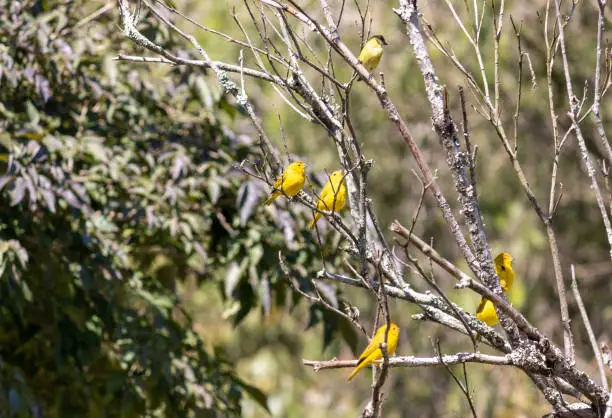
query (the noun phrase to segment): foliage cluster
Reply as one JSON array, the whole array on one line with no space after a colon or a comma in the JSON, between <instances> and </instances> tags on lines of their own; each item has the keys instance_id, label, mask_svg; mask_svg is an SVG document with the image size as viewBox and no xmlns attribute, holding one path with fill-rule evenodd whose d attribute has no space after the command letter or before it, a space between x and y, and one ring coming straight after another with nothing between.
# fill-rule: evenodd
<instances>
[{"instance_id":1,"label":"foliage cluster","mask_svg":"<svg viewBox=\"0 0 612 418\"><path fill-rule=\"evenodd\" d=\"M284 236L271 214L253 211L266 190L254 182L246 182L233 164L246 158L257 159L257 148L247 136L234 134L226 125L241 111L207 83L204 72L196 73L179 67L152 73L148 68L118 64L111 56L133 50L117 30L112 15L89 19L100 5L82 1L1 1L0 8L0 141L4 149L0 188L0 409L12 416L44 415L51 416L141 416L148 414L179 416L196 411L239 413L243 391L265 407L265 395L239 378L223 352L193 330L193 321L181 306L177 286L187 281L217 283L220 294L231 302L233 323L239 323L255 306L269 312L272 304L292 304L296 299L278 268L278 250L302 269L296 275L308 276L315 253L308 247L298 246L291 225L302 222L303 213L282 220L286 226ZM168 48L178 46L169 34L143 20L146 33ZM313 324L322 319L322 311L312 310Z\"/></svg>"}]
</instances>

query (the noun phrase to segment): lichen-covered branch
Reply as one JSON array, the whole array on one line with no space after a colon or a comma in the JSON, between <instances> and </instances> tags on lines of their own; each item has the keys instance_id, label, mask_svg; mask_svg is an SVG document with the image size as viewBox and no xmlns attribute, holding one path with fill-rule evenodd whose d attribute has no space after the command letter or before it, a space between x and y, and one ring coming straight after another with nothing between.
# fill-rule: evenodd
<instances>
[{"instance_id":1,"label":"lichen-covered branch","mask_svg":"<svg viewBox=\"0 0 612 418\"><path fill-rule=\"evenodd\" d=\"M514 351L504 356L499 356L470 352L430 357L402 356L393 357L389 358L389 367L407 367L411 368L416 367L427 367L447 365L447 366L466 363L474 363L489 364L501 366L513 366L528 370L535 373L547 373L542 359L534 362L532 354L519 351ZM325 361L303 360L303 364L311 367L317 372L321 370L343 368L354 368L357 364L357 360L333 360ZM382 360L377 363L382 365Z\"/></svg>"},{"instance_id":2,"label":"lichen-covered branch","mask_svg":"<svg viewBox=\"0 0 612 418\"><path fill-rule=\"evenodd\" d=\"M443 89L439 82L427 50L418 19L418 13L415 1L399 0L400 7L393 10L405 24L410 43L415 54L424 81L428 99L432 110L432 121L447 157L447 164L452 174L461 207L461 212L464 216L474 249L474 259L470 260L466 258L474 274L492 290L505 299L498 279L493 267L492 257L489 249L477 199L475 197L473 186L468 178L466 171L470 158L467 154L461 151L456 128L444 101L443 94ZM518 329L510 320L501 315L500 321L511 343L516 346L519 341Z\"/></svg>"}]
</instances>

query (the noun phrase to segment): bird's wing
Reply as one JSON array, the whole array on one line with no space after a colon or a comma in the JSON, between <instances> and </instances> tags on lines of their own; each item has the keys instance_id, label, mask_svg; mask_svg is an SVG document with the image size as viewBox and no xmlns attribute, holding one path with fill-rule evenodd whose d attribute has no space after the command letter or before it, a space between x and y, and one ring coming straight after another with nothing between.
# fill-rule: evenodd
<instances>
[{"instance_id":1,"label":"bird's wing","mask_svg":"<svg viewBox=\"0 0 612 418\"><path fill-rule=\"evenodd\" d=\"M331 178L328 184L327 197L326 202L328 206L328 210L334 210L338 208L338 201L342 199L342 195L343 191L341 188L340 180L333 181Z\"/></svg>"},{"instance_id":2,"label":"bird's wing","mask_svg":"<svg viewBox=\"0 0 612 418\"><path fill-rule=\"evenodd\" d=\"M360 52L359 59L359 60L363 65L364 60L367 59L367 55L366 53L369 46L369 41L368 40Z\"/></svg>"},{"instance_id":3,"label":"bird's wing","mask_svg":"<svg viewBox=\"0 0 612 418\"><path fill-rule=\"evenodd\" d=\"M284 180L286 176L286 174L284 171L277 179L274 184L273 188L277 190L281 190L282 185Z\"/></svg>"},{"instance_id":4,"label":"bird's wing","mask_svg":"<svg viewBox=\"0 0 612 418\"><path fill-rule=\"evenodd\" d=\"M379 344L381 344L377 341L376 334L375 337L370 341L368 345L361 354L358 361L357 365L361 364L364 361L373 354L375 350L379 349Z\"/></svg>"},{"instance_id":5,"label":"bird's wing","mask_svg":"<svg viewBox=\"0 0 612 418\"><path fill-rule=\"evenodd\" d=\"M511 267L508 267L500 277L501 286L502 286L504 292L506 292L510 290L513 284L514 274L514 273L511 269Z\"/></svg>"},{"instance_id":6,"label":"bird's wing","mask_svg":"<svg viewBox=\"0 0 612 418\"><path fill-rule=\"evenodd\" d=\"M487 301L489 300L484 297L482 297L479 305L477 308L476 313L478 314L482 312L485 306Z\"/></svg>"},{"instance_id":7,"label":"bird's wing","mask_svg":"<svg viewBox=\"0 0 612 418\"><path fill-rule=\"evenodd\" d=\"M358 364L362 362L367 358L371 356L378 350L380 356L376 355L373 356L374 360L382 357L382 352L380 352L379 346L384 340L386 330L386 326L381 326L377 331L371 340L366 348L362 353L359 360Z\"/></svg>"},{"instance_id":8,"label":"bird's wing","mask_svg":"<svg viewBox=\"0 0 612 418\"><path fill-rule=\"evenodd\" d=\"M317 203L317 206L319 210L330 210L331 208L332 201L333 197L333 193L330 182L328 182L324 187L319 197L319 199ZM330 200L330 196L331 194L331 198Z\"/></svg>"},{"instance_id":9,"label":"bird's wing","mask_svg":"<svg viewBox=\"0 0 612 418\"><path fill-rule=\"evenodd\" d=\"M330 180L330 188L332 192L334 194L339 192L342 178L342 176L338 177L340 178Z\"/></svg>"}]
</instances>

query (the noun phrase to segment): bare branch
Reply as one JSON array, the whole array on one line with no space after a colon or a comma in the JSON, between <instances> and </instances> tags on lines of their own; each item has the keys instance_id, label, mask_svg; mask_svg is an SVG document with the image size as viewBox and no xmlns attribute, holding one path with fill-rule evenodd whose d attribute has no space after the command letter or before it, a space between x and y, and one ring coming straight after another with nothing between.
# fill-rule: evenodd
<instances>
[{"instance_id":1,"label":"bare branch","mask_svg":"<svg viewBox=\"0 0 612 418\"><path fill-rule=\"evenodd\" d=\"M455 237L459 247L475 275L489 287L504 298L500 283L494 269L478 204L473 192L473 187L467 177L465 170L468 159L460 150L455 126L441 94L443 90L439 84L421 32L415 3L407 0L399 0L400 8L394 10L404 23L424 80L428 98L432 109L434 129L440 138L447 157L447 165L451 170L461 206L461 211L465 218L475 252L475 257L471 260L472 252L464 248L453 225L449 223L449 228ZM516 345L519 340L518 330L514 324L502 315L500 321L512 345ZM425 181L429 183L431 177L425 176ZM486 74L482 76L486 79Z\"/></svg>"},{"instance_id":2,"label":"bare branch","mask_svg":"<svg viewBox=\"0 0 612 418\"><path fill-rule=\"evenodd\" d=\"M389 367L427 367L445 365L447 366L464 363L477 363L510 366L515 365L511 355L499 356L490 355L479 353L458 353L453 355L447 355L432 357L401 356L389 358ZM340 360L318 361L304 359L302 364L313 367L313 371L342 368L354 368L357 364L357 360Z\"/></svg>"},{"instance_id":3,"label":"bare branch","mask_svg":"<svg viewBox=\"0 0 612 418\"><path fill-rule=\"evenodd\" d=\"M608 0L596 0L598 7L597 43L596 50L596 62L594 88L594 97L592 109L592 114L599 137L601 143L607 154L608 164L612 165L612 148L606 134L600 111L600 106L602 94L601 83L601 71L602 45L605 29L605 7Z\"/></svg>"},{"instance_id":4,"label":"bare branch","mask_svg":"<svg viewBox=\"0 0 612 418\"><path fill-rule=\"evenodd\" d=\"M476 159L477 147L472 148L468 123L465 94L462 86L459 86L458 88L460 99L462 113L463 125L463 134L465 142L469 160L470 182L473 188L474 197L477 202L478 200L477 186L476 177Z\"/></svg>"},{"instance_id":5,"label":"bare branch","mask_svg":"<svg viewBox=\"0 0 612 418\"><path fill-rule=\"evenodd\" d=\"M564 334L564 353L507 301L494 268L481 215L476 187L475 159L476 149L470 141L467 105L463 89L459 88L466 151L462 150L459 133L450 113L446 89L439 81L428 53L415 0L401 0L395 12L403 21L424 81L435 131L439 138L454 183L460 216L455 214L426 159L386 89L384 74L380 73L380 81L366 70L345 44L338 29L345 11L345 0L341 1L339 16L326 0L319 0L325 23L318 22L295 0L244 0L259 37L251 37L249 25L242 25L235 12L234 17L245 41L205 27L172 9L168 9L200 28L248 50L254 57L254 68L244 67L245 58L241 49L237 65L212 60L195 38L181 29L150 4L151 0L141 0L160 22L189 42L201 60L183 59L145 38L136 28L135 18L130 13L127 0L117 0L123 31L128 38L158 55L154 57L119 55L115 59L150 64L185 65L213 70L221 89L233 96L246 111L258 135L266 164L247 170L240 164L242 171L270 184L269 171L279 171L281 163L277 147L268 138L247 94L248 77L269 83L302 118L313 121L325 129L334 143L348 186L352 227L336 214L318 210L315 195L303 191L292 199L302 206L323 214L348 243L346 253L353 258L346 269L353 277L331 272L323 256L323 268L311 281L314 290L306 292L299 288L279 253L281 268L298 293L310 303L318 304L350 321L365 334L350 304L347 313L325 298L319 279L362 288L377 295L377 321L391 322L387 299L391 297L417 305L422 310L412 318L433 321L473 338L474 331L484 335L485 343L506 354L502 356L489 356L476 352L443 356L438 348L436 357L388 357L386 336L380 347L383 354L380 372L375 371L369 407L364 410L364 416L378 417L382 410L382 389L390 367L421 367L460 364L464 366L465 384L453 375L467 399L474 416L476 411L469 393L465 364L470 362L514 366L524 371L544 395L557 415L587 413L582 404L566 404L561 393L582 394L592 402L591 411L603 411L609 399L602 360L597 359L604 388L576 367L561 262L552 220L562 195L562 187L557 184L559 156L570 134L576 135L592 184L597 187L597 180L580 129L580 122L591 112L598 119L600 101L610 85L607 54L604 77L601 73L604 0L597 0L600 9L594 107L588 108L586 87L581 101L572 92L563 34L567 21L561 22L559 0L555 0L558 38L545 30L550 113L553 126L554 155L548 211L538 202L518 159L519 118L521 109L523 58L527 59L533 83L536 77L529 56L522 48L519 28L512 22L518 43L519 84L514 115L514 145L504 129L502 87L500 79L500 47L505 9L504 0L491 2L473 0L473 24L464 24L448 0L448 7L473 48L481 74L474 77L458 59L451 48L439 41L430 27L424 33L454 64L467 81L467 87L475 97L474 107L494 128L528 199L547 231L559 296ZM373 164L362 152L349 107L352 84L356 77L361 78L374 94L415 158L424 187L411 228L407 229L396 221L390 226L418 273L423 276L438 294L416 291L408 283L409 271L404 271L392 252L379 225L368 194L368 172ZM426 191L434 197L451 235L469 266L472 275L463 272L413 233ZM469 288L493 302L508 340L452 302L434 279L433 262L458 280L457 288ZM555 53L562 51L572 123L561 139L554 106L551 78ZM494 26L493 69L488 75L480 46L481 34L485 23ZM318 45L296 31L290 14L315 32L313 36L324 43L323 56ZM305 362L315 369L354 367L355 361ZM358 4L362 39L371 27L369 0L364 12ZM595 340L573 276L572 287L593 346ZM407 250L410 243L429 259L430 275ZM341 82L335 76L346 63L355 73L348 83ZM612 251L608 214L600 205ZM232 234L233 227L223 218L222 225ZM233 82L228 73L239 74L240 82ZM308 79L313 73L317 82ZM492 75L493 87L487 83ZM605 132L598 135L604 141ZM600 192L596 190L599 205Z\"/></svg>"},{"instance_id":6,"label":"bare branch","mask_svg":"<svg viewBox=\"0 0 612 418\"><path fill-rule=\"evenodd\" d=\"M469 328L484 336L491 345L502 352L510 353L511 349L507 342L496 332L490 327L478 320L473 316L464 312L461 307L455 305L452 310L444 300L434 295L419 293L410 288L401 289L391 285L385 284L384 287L388 296L414 303L420 307L425 313L425 319L430 319L457 331L467 335L465 328L461 321L453 317L456 311L461 313L464 320L468 323ZM378 282L371 281L367 284L360 280L322 270L317 274L317 278L332 280L356 287L378 291ZM383 274L388 274L384 270Z\"/></svg>"},{"instance_id":7,"label":"bare branch","mask_svg":"<svg viewBox=\"0 0 612 418\"><path fill-rule=\"evenodd\" d=\"M609 254L612 259L612 225L598 184L594 167L583 136L582 131L577 121L579 112L579 103L573 91L572 82L567 55L565 40L564 28L559 4L559 0L554 0L555 4L557 23L559 27L559 42L561 50L568 100L570 109L569 114L574 130L575 135L578 141L579 148L586 166L587 174L591 181L591 187L594 192L604 225L610 249ZM566 329L566 334L568 333L569 325ZM568 338L567 334L564 338Z\"/></svg>"},{"instance_id":8,"label":"bare branch","mask_svg":"<svg viewBox=\"0 0 612 418\"><path fill-rule=\"evenodd\" d=\"M436 342L436 351L441 362L445 367L451 376L466 398L470 407L470 409L474 418L477 418L477 414L473 403L472 398L469 392L468 380L466 368L466 362L462 363L463 369L465 386L456 376L448 365L443 361L443 357L441 351L439 338Z\"/></svg>"},{"instance_id":9,"label":"bare branch","mask_svg":"<svg viewBox=\"0 0 612 418\"><path fill-rule=\"evenodd\" d=\"M573 294L579 309L582 320L586 330L596 360L598 365L600 376L602 386L607 390L608 385L602 356L598 346L596 337L595 336L579 290L575 274L574 264L571 264L571 280L572 278L571 286Z\"/></svg>"},{"instance_id":10,"label":"bare branch","mask_svg":"<svg viewBox=\"0 0 612 418\"><path fill-rule=\"evenodd\" d=\"M408 240L414 245L426 256L430 258L438 265L458 280L470 279L470 276L469 276L458 268L452 263L443 257L419 237L413 234L396 220L391 225L390 230L395 233Z\"/></svg>"}]
</instances>

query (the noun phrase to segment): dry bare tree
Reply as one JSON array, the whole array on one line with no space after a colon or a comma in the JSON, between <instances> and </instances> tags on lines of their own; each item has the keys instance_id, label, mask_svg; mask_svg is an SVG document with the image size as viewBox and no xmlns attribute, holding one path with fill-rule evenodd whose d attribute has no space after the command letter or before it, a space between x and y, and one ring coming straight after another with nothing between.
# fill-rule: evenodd
<instances>
[{"instance_id":1,"label":"dry bare tree","mask_svg":"<svg viewBox=\"0 0 612 418\"><path fill-rule=\"evenodd\" d=\"M237 165L244 172L269 184L285 164L279 145L272 142L248 96L252 80L271 84L281 98L307 123L314 123L326 132L335 147L348 184L350 216L324 213L330 224L348 242L347 256L359 266L326 266L313 279L313 293L299 292L311 303L320 304L351 321L361 332L366 332L355 309L334 307L317 290L316 282L326 281L366 289L374 294L378 303L376 323L391 320L386 300L392 297L421 308L419 319L437 323L471 339L473 351L443 355L439 349L430 357L401 356L390 358L386 352L379 373L375 373L370 400L361 415L367 418L382 415L382 390L390 367L424 367L472 363L481 363L521 369L546 398L554 416L611 417L612 410L603 359L579 293L573 268L571 286L599 368L599 376L591 376L577 367L568 306L567 278L562 274L572 261L560 259L554 221L562 190L558 181L559 155L569 139L577 141L585 171L583 183L592 189L612 256L612 227L610 223L610 202L605 199L602 183L612 162L612 152L600 109L610 85L610 50L604 47L605 0L593 0L561 5L559 0L548 0L541 18L547 61L535 64L521 41L521 25L506 13L504 0L457 2L470 13L459 13L451 0L443 0L468 42L476 65L465 62L455 54L452 41L441 39L420 11L416 1L402 0L392 9L405 28L404 49L416 58L430 107L431 121L454 183L454 195L446 196L435 173L386 88L384 73L369 74L344 42L341 30L349 10L359 17L357 26L363 46L370 28L369 2L342 1L331 7L327 0L307 6L293 0L245 0L242 6L250 17L247 23L232 15L243 36L238 38L205 26L162 1L143 0L138 4L117 0L123 34L143 48L143 56L117 55L116 60L186 66L213 71L221 88L243 107L257 133L264 158L262 165L244 161ZM563 334L562 346L554 342L508 302L494 268L481 213L475 172L476 148L471 141L468 118L483 118L496 136L547 236L554 268ZM412 223L406 226L396 220L391 226L394 244L388 243L368 194L368 176L373 163L361 149L362 139L354 127L350 102L356 80L362 80L396 129L397 137L405 142L416 163L422 191ZM553 150L551 161L549 198L543 202L533 191L518 154L521 136L521 98L526 85L536 82L534 66L545 65ZM597 12L594 83L578 95L568 60L566 29L577 7L592 8ZM494 302L503 331L503 336L452 302L415 253L444 270L455 280L457 289L468 289ZM465 272L413 232L425 196L436 202L449 234L471 271ZM188 41L197 55L196 59L165 49L145 37L138 29L138 12L143 8L154 15L163 26ZM500 39L510 36L518 49L516 108L505 109L500 77ZM204 30L242 49L236 63L215 60L192 34L196 30ZM429 53L434 49L443 54L461 76L470 101L463 88L450 91L438 77ZM594 122L600 147L606 151L601 171L586 146L583 120ZM303 361L317 370L355 366L356 361ZM411 273L422 277L435 289L434 293L417 291L408 283ZM316 212L316 194L302 192L296 198L297 203L312 212ZM555 102L563 98L570 123L561 127ZM460 95L461 111L457 122L449 106L449 94ZM498 355L481 354L475 334L483 336L483 343L499 351ZM484 30L492 36L493 54L482 52ZM560 91L553 82L553 72L561 67L565 85ZM476 411L467 387L457 377L474 416ZM279 254L279 266L290 275L284 258ZM457 200L460 206L454 210L449 202Z\"/></svg>"}]
</instances>

